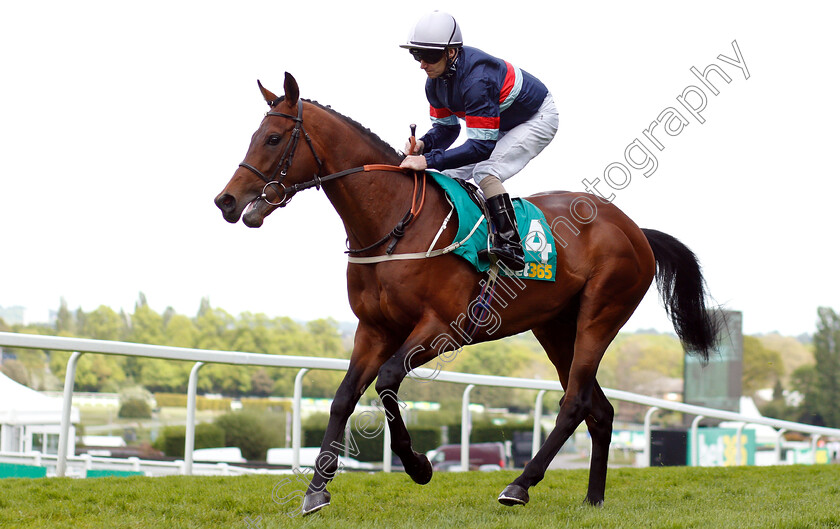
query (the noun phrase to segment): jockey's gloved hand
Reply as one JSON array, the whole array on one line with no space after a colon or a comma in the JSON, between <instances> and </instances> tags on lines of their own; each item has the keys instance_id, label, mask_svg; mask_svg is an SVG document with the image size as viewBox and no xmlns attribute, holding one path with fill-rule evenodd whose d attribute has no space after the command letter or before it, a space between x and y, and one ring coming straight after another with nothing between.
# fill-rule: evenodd
<instances>
[{"instance_id":1,"label":"jockey's gloved hand","mask_svg":"<svg viewBox=\"0 0 840 529\"><path fill-rule=\"evenodd\" d=\"M423 141L418 139L416 140L415 149L411 152L411 143L410 138L406 143L404 148L404 152L408 155L417 155L422 154L425 146Z\"/></svg>"}]
</instances>

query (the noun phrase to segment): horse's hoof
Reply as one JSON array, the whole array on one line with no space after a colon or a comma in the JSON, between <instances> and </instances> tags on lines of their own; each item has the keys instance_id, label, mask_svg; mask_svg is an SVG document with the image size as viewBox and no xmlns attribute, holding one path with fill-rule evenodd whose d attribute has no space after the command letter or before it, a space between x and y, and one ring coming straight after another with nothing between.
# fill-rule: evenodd
<instances>
[{"instance_id":1,"label":"horse's hoof","mask_svg":"<svg viewBox=\"0 0 840 529\"><path fill-rule=\"evenodd\" d=\"M407 467L406 471L416 484L425 485L431 481L433 474L433 468L427 456L422 454L417 454L419 463L409 472Z\"/></svg>"},{"instance_id":2,"label":"horse's hoof","mask_svg":"<svg viewBox=\"0 0 840 529\"><path fill-rule=\"evenodd\" d=\"M584 505L589 505L593 507L599 508L603 508L604 504L604 500L602 499L593 499L588 496L587 496L584 501Z\"/></svg>"},{"instance_id":3,"label":"horse's hoof","mask_svg":"<svg viewBox=\"0 0 840 529\"><path fill-rule=\"evenodd\" d=\"M324 490L325 491L314 492L305 494L302 506L302 513L304 516L315 512L329 505L331 496L328 491Z\"/></svg>"},{"instance_id":4,"label":"horse's hoof","mask_svg":"<svg viewBox=\"0 0 840 529\"><path fill-rule=\"evenodd\" d=\"M502 492L498 498L498 501L502 504L507 506L524 505L529 502L529 496L526 489L516 484L509 484Z\"/></svg>"}]
</instances>

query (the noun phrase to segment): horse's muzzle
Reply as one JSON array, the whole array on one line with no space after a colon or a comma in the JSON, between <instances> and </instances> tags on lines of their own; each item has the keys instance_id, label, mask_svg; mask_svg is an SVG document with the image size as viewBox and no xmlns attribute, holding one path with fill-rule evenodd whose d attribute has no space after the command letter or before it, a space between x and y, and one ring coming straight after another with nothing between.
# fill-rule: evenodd
<instances>
[{"instance_id":1,"label":"horse's muzzle","mask_svg":"<svg viewBox=\"0 0 840 529\"><path fill-rule=\"evenodd\" d=\"M215 198L214 202L218 208L222 211L224 219L228 222L235 223L238 221L241 214L237 207L237 201L235 197L227 193L222 193Z\"/></svg>"}]
</instances>

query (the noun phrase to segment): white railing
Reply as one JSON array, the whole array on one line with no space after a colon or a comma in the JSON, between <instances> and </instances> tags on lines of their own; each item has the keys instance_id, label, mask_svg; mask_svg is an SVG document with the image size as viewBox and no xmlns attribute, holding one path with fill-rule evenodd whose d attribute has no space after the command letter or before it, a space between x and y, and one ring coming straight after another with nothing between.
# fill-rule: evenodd
<instances>
[{"instance_id":1,"label":"white railing","mask_svg":"<svg viewBox=\"0 0 840 529\"><path fill-rule=\"evenodd\" d=\"M131 457L123 459L117 458L92 456L88 454L83 454L78 456L67 456L64 476L82 478L87 477L90 470L118 471L137 472L147 476L157 476L180 475L185 474L185 460L168 461L146 460L135 457ZM252 468L224 463L215 463L193 462L192 475L214 475L233 476L249 474L284 474L292 471L273 468ZM45 454L36 451L24 453L0 452L0 462L7 463L40 466L47 468L47 476L58 476L57 470L59 455Z\"/></svg>"},{"instance_id":2,"label":"white railing","mask_svg":"<svg viewBox=\"0 0 840 529\"><path fill-rule=\"evenodd\" d=\"M11 333L0 332L0 346L72 352L66 368L62 420L56 468L56 476L64 476L67 470L70 419L76 364L82 353L94 353L196 362L191 371L188 386L188 400L185 451L182 474L191 475L197 468L193 461L197 378L200 368L207 363L295 368L300 369L295 379L294 392L292 442L293 454L292 469L300 468L302 379L309 370L319 369L347 371L349 360L313 357L269 355L264 354L182 348L120 342ZM669 401L622 391L603 388L605 395L611 399L638 403L650 407L645 416L645 452L642 464L648 464L650 453L650 433L653 414L659 410L669 410L695 415L690 434L695 448L692 455L692 464L697 465L698 428L700 420L707 418L739 422L734 446L741 446L740 438L744 424L760 424L779 429L776 450L780 453L782 433L789 431L811 434L814 451L820 437L840 438L840 429L828 428L761 417L747 417L736 413ZM418 368L412 372L412 376L437 381L467 384L463 397L462 418L462 466L467 469L470 428L469 394L475 385L539 390L534 418L536 432L542 416L542 398L545 391L563 392L562 385L558 382L519 378L461 373ZM383 470L390 470L391 455L389 429L385 427ZM736 464L740 463L740 450L736 450ZM539 446L536 438L533 447L534 454Z\"/></svg>"}]
</instances>

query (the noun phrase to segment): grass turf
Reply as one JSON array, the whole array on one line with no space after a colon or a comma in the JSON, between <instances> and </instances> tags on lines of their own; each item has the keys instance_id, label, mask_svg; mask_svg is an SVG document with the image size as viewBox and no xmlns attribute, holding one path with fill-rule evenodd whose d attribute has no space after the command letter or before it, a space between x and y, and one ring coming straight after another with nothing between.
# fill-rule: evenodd
<instances>
[{"instance_id":1,"label":"grass turf","mask_svg":"<svg viewBox=\"0 0 840 529\"><path fill-rule=\"evenodd\" d=\"M531 502L525 507L504 507L495 500L500 490L518 474L511 472L479 473L439 473L427 486L417 486L405 474L342 474L330 486L332 505L308 517L287 514L298 510L304 485L289 476L125 478L74 479L0 479L0 527L29 528L275 528L279 527L394 528L456 527L465 528L571 527L576 528L723 528L840 528L840 465L770 467L613 469L608 475L606 507L599 509L582 505L588 477L587 470L551 470L537 487L531 489Z\"/></svg>"}]
</instances>

